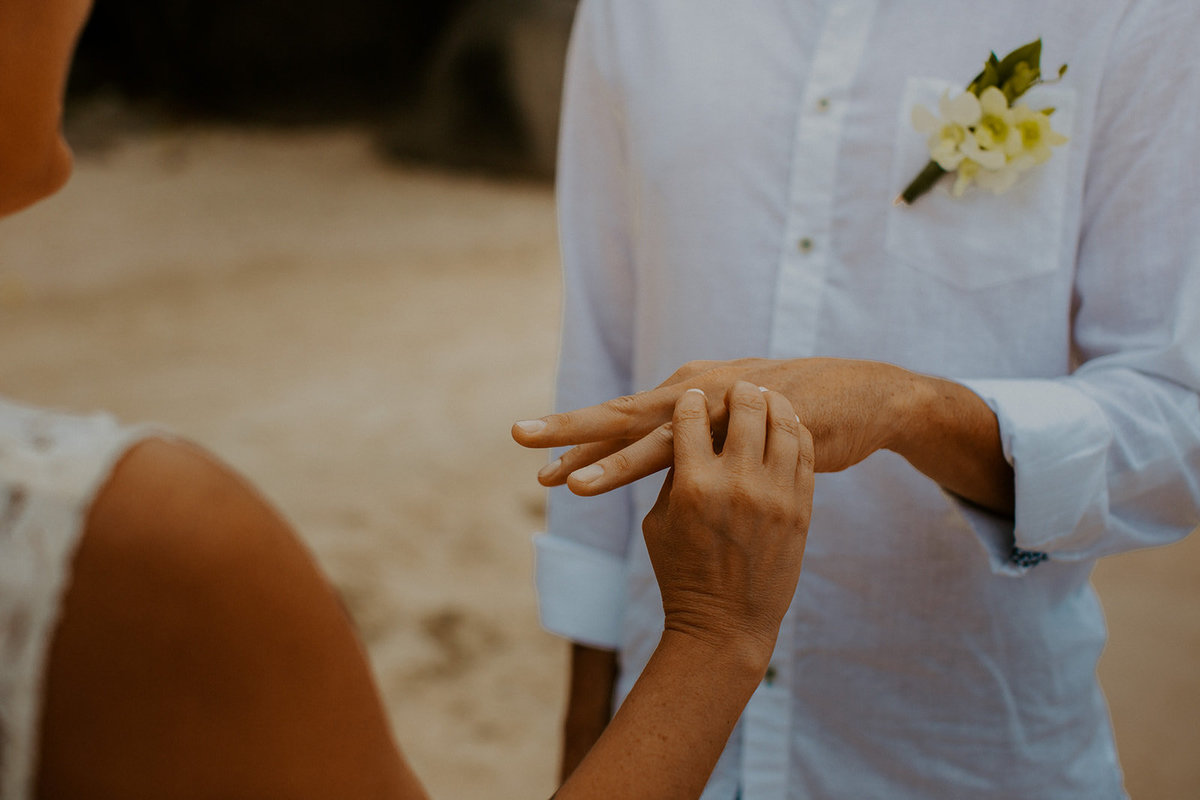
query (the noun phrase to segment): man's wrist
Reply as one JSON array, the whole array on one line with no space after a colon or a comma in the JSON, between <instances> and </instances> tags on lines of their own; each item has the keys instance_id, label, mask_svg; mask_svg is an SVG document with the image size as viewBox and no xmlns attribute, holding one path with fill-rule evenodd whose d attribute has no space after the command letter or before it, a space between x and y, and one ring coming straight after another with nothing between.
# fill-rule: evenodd
<instances>
[{"instance_id":1,"label":"man's wrist","mask_svg":"<svg viewBox=\"0 0 1200 800\"><path fill-rule=\"evenodd\" d=\"M937 433L930 428L936 425L936 406L942 396L937 386L945 381L892 366L897 373L885 400L881 423L884 427L884 443L880 449L890 450L908 458L914 449Z\"/></svg>"}]
</instances>

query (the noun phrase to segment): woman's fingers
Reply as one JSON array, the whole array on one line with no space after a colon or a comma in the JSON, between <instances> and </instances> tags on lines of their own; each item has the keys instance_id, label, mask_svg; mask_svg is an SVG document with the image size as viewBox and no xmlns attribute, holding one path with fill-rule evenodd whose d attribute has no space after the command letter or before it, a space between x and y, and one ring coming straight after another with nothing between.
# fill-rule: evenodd
<instances>
[{"instance_id":1,"label":"woman's fingers","mask_svg":"<svg viewBox=\"0 0 1200 800\"><path fill-rule=\"evenodd\" d=\"M763 395L766 391L747 382L739 381L729 389L726 399L729 416L727 433L722 452L722 456L758 465L762 464L766 439L766 404Z\"/></svg>"},{"instance_id":2,"label":"woman's fingers","mask_svg":"<svg viewBox=\"0 0 1200 800\"><path fill-rule=\"evenodd\" d=\"M797 462L800 446L799 440L800 424L791 404L784 396L776 392L769 391L764 394L767 408L766 439L764 458L764 464L767 474L780 485L791 486L795 483Z\"/></svg>"},{"instance_id":3,"label":"woman's fingers","mask_svg":"<svg viewBox=\"0 0 1200 800\"><path fill-rule=\"evenodd\" d=\"M643 520L643 534L648 537L654 537L659 535L667 524L667 516L669 512L671 490L673 485L674 469L668 471L654 505Z\"/></svg>"},{"instance_id":4,"label":"woman's fingers","mask_svg":"<svg viewBox=\"0 0 1200 800\"><path fill-rule=\"evenodd\" d=\"M805 499L806 504L803 515L806 526L809 517L814 489L814 476L816 460L814 439L808 429L801 424L797 435L798 453L795 463L794 482L800 496Z\"/></svg>"},{"instance_id":5,"label":"woman's fingers","mask_svg":"<svg viewBox=\"0 0 1200 800\"><path fill-rule=\"evenodd\" d=\"M695 388L686 391L677 401L673 416L674 459L677 471L686 474L697 466L710 463L715 457L712 447L712 436L706 397L703 391Z\"/></svg>"}]
</instances>

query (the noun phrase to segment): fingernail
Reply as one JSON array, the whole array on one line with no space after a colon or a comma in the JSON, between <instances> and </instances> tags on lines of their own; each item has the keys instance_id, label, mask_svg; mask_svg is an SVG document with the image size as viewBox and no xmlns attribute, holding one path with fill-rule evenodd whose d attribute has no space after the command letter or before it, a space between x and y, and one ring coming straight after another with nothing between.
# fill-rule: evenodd
<instances>
[{"instance_id":1,"label":"fingernail","mask_svg":"<svg viewBox=\"0 0 1200 800\"><path fill-rule=\"evenodd\" d=\"M687 393L697 393L705 397L705 392L701 389L697 388L691 388L687 390Z\"/></svg>"},{"instance_id":2,"label":"fingernail","mask_svg":"<svg viewBox=\"0 0 1200 800\"><path fill-rule=\"evenodd\" d=\"M526 433L532 434L542 431L546 426L545 420L525 420L516 422L515 426Z\"/></svg>"},{"instance_id":3,"label":"fingernail","mask_svg":"<svg viewBox=\"0 0 1200 800\"><path fill-rule=\"evenodd\" d=\"M602 465L598 464L591 464L572 473L570 477L577 482L584 483L591 483L603 475L604 469Z\"/></svg>"},{"instance_id":4,"label":"fingernail","mask_svg":"<svg viewBox=\"0 0 1200 800\"><path fill-rule=\"evenodd\" d=\"M557 472L562 464L562 458L557 458L540 469L538 473L537 472L539 478L548 476Z\"/></svg>"}]
</instances>

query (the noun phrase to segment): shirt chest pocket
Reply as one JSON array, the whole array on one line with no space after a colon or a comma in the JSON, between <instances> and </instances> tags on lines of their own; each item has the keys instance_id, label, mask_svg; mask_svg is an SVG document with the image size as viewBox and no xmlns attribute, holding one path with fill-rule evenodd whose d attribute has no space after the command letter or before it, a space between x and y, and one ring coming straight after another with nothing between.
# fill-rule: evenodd
<instances>
[{"instance_id":1,"label":"shirt chest pocket","mask_svg":"<svg viewBox=\"0 0 1200 800\"><path fill-rule=\"evenodd\" d=\"M1069 190L1070 141L1055 149L1048 160L1022 173L1012 187L1000 195L973 185L957 198L950 193L955 175L944 176L933 189L909 206L901 205L888 209L885 246L892 260L965 290L988 288L1054 271L1061 261L1065 234L1064 223ZM905 87L892 163L891 185L903 189L929 161L926 136L914 130L910 121L913 107L919 103L937 114L939 97L948 89L952 97L964 89L945 80L909 77ZM1034 110L1053 107L1052 124L1055 131L1071 137L1077 94L1069 87L1041 85L1022 98Z\"/></svg>"}]
</instances>

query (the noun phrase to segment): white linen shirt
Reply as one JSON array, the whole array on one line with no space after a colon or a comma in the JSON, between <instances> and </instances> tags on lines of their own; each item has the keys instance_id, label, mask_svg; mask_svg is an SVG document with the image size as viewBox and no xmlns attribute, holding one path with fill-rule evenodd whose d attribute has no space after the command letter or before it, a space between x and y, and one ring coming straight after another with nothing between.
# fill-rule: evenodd
<instances>
[{"instance_id":1,"label":"white linen shirt","mask_svg":"<svg viewBox=\"0 0 1200 800\"><path fill-rule=\"evenodd\" d=\"M822 356L873 359L964 382L994 409L1016 484L1015 520L959 502L891 452L880 452L845 472L818 476L805 567L769 673L744 713L703 797L784 798L1124 798L1106 706L1094 670L1107 633L1088 577L1098 556L1178 540L1200 522L1200 193L1194 143L1200 127L1200 5L1191 0L1017 0L1001 3L900 0L583 0L571 44L561 138L559 198L566 295L557 405L572 409L656 385L689 359ZM622 650L618 696L626 694L662 633L661 602L639 530L659 483L650 479L596 499L552 491L547 534L537 539L537 576L543 625L573 640ZM928 160L925 137L910 126L912 106L964 88L991 50L1001 55L1041 36L1045 75L1070 64L1063 81L1034 88L1024 98L1035 109L1054 106L1053 127L1071 139L1002 196L974 189L955 199L941 186L906 208L891 202Z\"/></svg>"}]
</instances>

